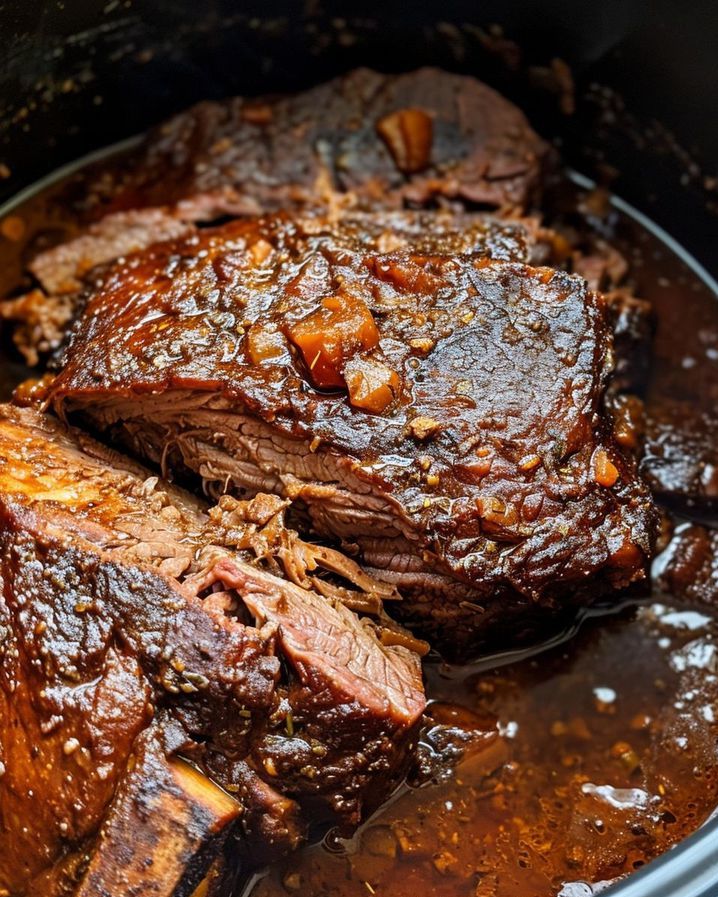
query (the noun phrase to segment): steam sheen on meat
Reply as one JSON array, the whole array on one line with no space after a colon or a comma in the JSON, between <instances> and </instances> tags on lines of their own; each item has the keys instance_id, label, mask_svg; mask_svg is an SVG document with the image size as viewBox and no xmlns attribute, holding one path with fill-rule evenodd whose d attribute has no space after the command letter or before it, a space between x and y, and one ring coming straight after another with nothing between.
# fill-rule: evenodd
<instances>
[{"instance_id":1,"label":"steam sheen on meat","mask_svg":"<svg viewBox=\"0 0 718 897\"><path fill-rule=\"evenodd\" d=\"M278 217L236 222L152 247L110 270L88 294L49 399L61 414L77 412L167 469L198 472L210 494L272 492L292 499L317 533L336 540L403 594L402 617L437 644L465 651L535 618L563 606L587 602L643 579L652 547L654 517L651 499L617 440L602 401L614 365L611 317L605 299L589 290L582 278L492 253L490 238L479 248L406 240L393 250L369 234L358 240L350 227L327 220Z\"/></svg>"},{"instance_id":2,"label":"steam sheen on meat","mask_svg":"<svg viewBox=\"0 0 718 897\"><path fill-rule=\"evenodd\" d=\"M284 501L261 495L248 504L228 498L212 510L83 435L31 410L0 407L0 758L0 888L12 894L67 894L104 894L137 848L139 874L154 875L153 894L175 894L173 876L189 874L188 840L202 820L195 798L211 818L208 833L236 829L248 865L300 844L309 820L327 819L349 828L388 795L409 761L424 702L417 642L385 618L380 605L393 594L336 552L304 543L283 525ZM150 816L161 827L157 849L134 840L148 824L146 802L159 791L167 795ZM162 815L171 806L180 821L176 856ZM353 603L374 610L374 621L358 617L345 605ZM121 885L129 893L143 893L140 880L127 878ZM198 870L212 858L200 843ZM147 872L147 850L156 864Z\"/></svg>"}]
</instances>

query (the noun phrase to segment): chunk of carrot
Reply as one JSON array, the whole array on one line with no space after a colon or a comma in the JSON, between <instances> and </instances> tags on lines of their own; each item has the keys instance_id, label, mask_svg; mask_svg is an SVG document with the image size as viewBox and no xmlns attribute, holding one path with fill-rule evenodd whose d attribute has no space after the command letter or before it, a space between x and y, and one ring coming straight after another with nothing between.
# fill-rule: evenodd
<instances>
[{"instance_id":1,"label":"chunk of carrot","mask_svg":"<svg viewBox=\"0 0 718 897\"><path fill-rule=\"evenodd\" d=\"M379 332L370 310L361 299L347 294L324 298L320 307L288 328L287 335L301 353L313 384L320 388L341 388L345 386L344 365L356 352L373 349L379 343Z\"/></svg>"},{"instance_id":2,"label":"chunk of carrot","mask_svg":"<svg viewBox=\"0 0 718 897\"><path fill-rule=\"evenodd\" d=\"M344 371L349 397L350 404L354 407L374 413L382 413L394 400L399 392L401 384L399 376L395 371L379 360L356 356L345 365Z\"/></svg>"}]
</instances>

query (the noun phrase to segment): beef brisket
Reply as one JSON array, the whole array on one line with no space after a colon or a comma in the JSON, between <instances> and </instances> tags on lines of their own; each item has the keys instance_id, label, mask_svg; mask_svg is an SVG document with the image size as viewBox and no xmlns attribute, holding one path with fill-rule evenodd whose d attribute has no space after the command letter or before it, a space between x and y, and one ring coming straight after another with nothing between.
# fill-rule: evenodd
<instances>
[{"instance_id":1,"label":"beef brisket","mask_svg":"<svg viewBox=\"0 0 718 897\"><path fill-rule=\"evenodd\" d=\"M520 110L487 86L471 78L426 67L409 74L385 75L363 68L294 96L233 99L199 104L151 131L138 150L117 164L103 164L77 185L87 214L101 216L109 210L176 204L179 214L188 220L211 220L221 215L252 215L280 209L323 207L332 193L346 194L351 203L373 208L407 204L434 204L439 200L456 200L487 208L526 207L537 197L549 148L531 128Z\"/></svg>"},{"instance_id":2,"label":"beef brisket","mask_svg":"<svg viewBox=\"0 0 718 897\"><path fill-rule=\"evenodd\" d=\"M520 617L588 601L642 579L652 548L654 517L650 496L616 438L602 399L612 370L613 344L606 301L576 276L519 262L487 259L486 253L442 251L442 245L389 248L325 222L311 225L283 217L240 222L153 247L111 270L88 298L49 398L61 414L77 412L168 469L200 473L210 494L271 492L291 498L319 534L336 538L405 595L399 611L414 627L458 651L495 636L497 624L515 633Z\"/></svg>"},{"instance_id":3,"label":"beef brisket","mask_svg":"<svg viewBox=\"0 0 718 897\"><path fill-rule=\"evenodd\" d=\"M72 179L57 201L72 211L73 228L86 228L79 236L36 256L28 270L43 289L0 303L0 318L13 322L15 344L32 366L58 346L74 311L78 289L91 269L154 243L189 231L190 223L291 208L318 211L397 209L407 205L426 206L457 200L468 206L524 212L538 195L549 147L531 130L522 112L487 86L471 78L425 68L405 75L384 75L363 68L296 96L253 99L236 98L217 103L202 103L153 130L137 150L117 161L91 166ZM378 228L367 219L363 226L378 234ZM395 237L403 225L393 221Z\"/></svg>"},{"instance_id":4,"label":"beef brisket","mask_svg":"<svg viewBox=\"0 0 718 897\"><path fill-rule=\"evenodd\" d=\"M115 212L94 223L78 237L42 252L31 261L28 269L41 286L24 295L0 301L0 319L11 323L15 344L29 365L35 366L60 347L83 301L83 290L101 275L104 267L142 249L174 237L196 235L198 230L162 209L144 209L139 211ZM534 218L500 219L481 214L440 211L389 211L373 213L336 210L329 215L298 218L298 228L309 233L329 229L339 237L355 246L385 252L413 246L415 250L429 254L473 252L497 259L529 261L551 259L551 231L539 226Z\"/></svg>"},{"instance_id":5,"label":"beef brisket","mask_svg":"<svg viewBox=\"0 0 718 897\"><path fill-rule=\"evenodd\" d=\"M46 886L50 869L56 881L85 881L83 893L117 893L118 863L129 886L142 888L141 839L162 841L164 853L155 857L153 893L174 895L179 875L199 876L211 858L208 848L231 825L241 825L241 845L253 863L294 846L303 838L307 819L331 819L349 827L387 795L406 767L424 706L417 642L385 617L381 600L396 596L335 551L303 542L282 524L286 501L266 495L245 504L227 497L208 513L202 504L80 433L31 410L0 407L0 788L0 888L15 894L63 891ZM374 619L357 617L345 604L373 610ZM179 760L182 756L202 772L191 774ZM146 757L151 778L137 777Z\"/></svg>"},{"instance_id":6,"label":"beef brisket","mask_svg":"<svg viewBox=\"0 0 718 897\"><path fill-rule=\"evenodd\" d=\"M59 347L76 312L79 292L91 272L103 265L158 242L180 236L189 232L190 226L160 208L115 213L91 224L80 236L39 253L29 264L28 269L41 287L26 294L0 302L0 319L14 323L13 338L17 347L31 367L38 364L39 360Z\"/></svg>"}]
</instances>

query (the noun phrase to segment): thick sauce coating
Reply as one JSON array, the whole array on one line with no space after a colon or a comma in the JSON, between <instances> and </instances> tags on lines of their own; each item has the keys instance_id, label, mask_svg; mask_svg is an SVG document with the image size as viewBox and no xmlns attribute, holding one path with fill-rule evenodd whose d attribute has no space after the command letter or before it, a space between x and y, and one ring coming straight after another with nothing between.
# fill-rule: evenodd
<instances>
[{"instance_id":1,"label":"thick sauce coating","mask_svg":"<svg viewBox=\"0 0 718 897\"><path fill-rule=\"evenodd\" d=\"M429 692L437 721L454 723L458 729L479 731L454 774L443 779L439 762L436 783L406 791L374 817L350 843L331 837L278 866L249 892L255 897L307 894L340 897L440 895L444 897L588 897L591 884L630 873L686 836L711 814L718 801L716 730L713 716L716 700L715 624L711 608L672 607L670 594L654 605L587 628L568 644L530 659L491 671L429 667ZM667 419L666 432L680 444L686 438L673 428L665 395L689 410L698 406L710 421L718 392L718 312L713 295L653 237L625 221L613 220L636 273L641 294L652 302L659 318L653 375L648 394L649 427ZM714 506L701 500L713 490L711 460L682 450L676 456L685 464L695 457L699 488L688 512L710 524ZM659 483L659 469L670 471L657 448L649 448L648 472ZM716 591L707 572L706 587L689 593L689 600L716 601ZM715 444L692 424L691 438L715 453ZM702 547L715 541L710 530L690 533ZM683 590L684 582L661 572L661 582ZM670 479L661 493L671 499Z\"/></svg>"},{"instance_id":2,"label":"thick sauce coating","mask_svg":"<svg viewBox=\"0 0 718 897\"><path fill-rule=\"evenodd\" d=\"M411 248L382 253L379 238L359 240L339 227L280 216L233 223L152 247L116 264L92 286L48 396L62 413L79 410L103 430L115 423L135 452L162 457L170 469L184 465L215 487L250 493L262 478L279 480L266 487L306 503L318 534L356 542L363 560L401 587L406 599L398 612L445 653L468 655L489 628L523 625L538 612L585 602L644 579L653 541L654 517L650 496L636 475L634 458L618 444L603 401L612 363L608 305L576 275L488 257L500 240L487 237L482 253L421 252ZM403 559L387 565L375 546L379 527ZM241 460L252 473L225 467Z\"/></svg>"}]
</instances>

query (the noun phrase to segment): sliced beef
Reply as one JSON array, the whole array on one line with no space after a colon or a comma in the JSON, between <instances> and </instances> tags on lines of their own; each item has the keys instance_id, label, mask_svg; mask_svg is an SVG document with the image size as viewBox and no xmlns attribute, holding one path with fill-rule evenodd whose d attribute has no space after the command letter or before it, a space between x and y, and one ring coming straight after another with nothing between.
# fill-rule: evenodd
<instances>
[{"instance_id":1,"label":"sliced beef","mask_svg":"<svg viewBox=\"0 0 718 897\"><path fill-rule=\"evenodd\" d=\"M176 844L176 855L164 855L154 879L175 894L176 878L193 857L192 876L199 876L212 855L205 849L238 818L238 845L247 864L292 848L303 839L308 819L327 818L349 828L390 792L408 764L424 702L417 642L387 619L380 605L393 594L335 551L304 543L283 525L284 501L267 495L245 504L228 498L208 513L202 504L87 437L31 410L0 407L0 857L0 890L27 895L55 868L77 881L88 867L88 893L121 893L113 876L125 862L128 883L143 872L141 865L132 866L127 831L151 840L165 823L142 818L142 801L161 801L155 786L167 786L166 808L185 806L193 821L186 831L167 822L168 845ZM152 741L151 755L169 764L164 772L152 760L153 779L137 783L137 770ZM376 617L359 619L341 602L345 594L373 608ZM129 825L123 809L140 806L137 825ZM189 759L201 773L194 779L178 761ZM73 850L87 858L72 865Z\"/></svg>"},{"instance_id":2,"label":"sliced beef","mask_svg":"<svg viewBox=\"0 0 718 897\"><path fill-rule=\"evenodd\" d=\"M141 210L121 212L109 215L89 225L87 231L74 239L47 250L36 256L29 265L30 272L35 276L46 293L59 295L76 292L80 288L87 273L98 266L147 247L154 243L182 236L191 229L189 225L159 207Z\"/></svg>"},{"instance_id":3,"label":"sliced beef","mask_svg":"<svg viewBox=\"0 0 718 897\"><path fill-rule=\"evenodd\" d=\"M695 402L658 398L650 404L647 420L645 455L642 464L646 477L656 495L673 508L698 519L718 520L718 417L706 410L701 410Z\"/></svg>"},{"instance_id":4,"label":"sliced beef","mask_svg":"<svg viewBox=\"0 0 718 897\"><path fill-rule=\"evenodd\" d=\"M634 295L628 279L630 270L629 261L615 246L597 235L597 231L586 229L586 221L574 217L571 223L564 220L556 224L560 231L549 243L561 242L564 249L564 262L567 268L585 279L590 289L604 294L608 303L611 321L614 331L615 368L612 380L613 391L643 395L648 384L656 323L656 317L651 303ZM610 208L610 194L600 188L583 200L588 204L584 213L598 216L597 220L602 222ZM596 230L606 230L605 223Z\"/></svg>"},{"instance_id":5,"label":"sliced beef","mask_svg":"<svg viewBox=\"0 0 718 897\"><path fill-rule=\"evenodd\" d=\"M647 489L637 477L634 462L618 445L602 399L611 372L612 340L607 303L575 275L479 255L416 252L406 247L384 253L330 228L309 230L283 217L230 225L156 247L115 267L88 297L49 399L62 414L77 412L167 469L200 473L210 494L271 492L291 498L315 531L338 540L405 596L398 609L404 619L455 653L497 640L501 627L513 640L526 622L643 580L653 541L654 511Z\"/></svg>"},{"instance_id":6,"label":"sliced beef","mask_svg":"<svg viewBox=\"0 0 718 897\"><path fill-rule=\"evenodd\" d=\"M688 602L705 606L715 609L718 604L718 532L697 524L685 523L677 528L668 546L656 560L654 571L658 585L670 595Z\"/></svg>"},{"instance_id":7,"label":"sliced beef","mask_svg":"<svg viewBox=\"0 0 718 897\"><path fill-rule=\"evenodd\" d=\"M591 234L582 234L580 238L577 234L576 241L578 245L574 250L571 265L573 271L585 278L591 289L598 291L610 292L626 288L624 282L630 268L625 257L614 247L602 239L597 239Z\"/></svg>"},{"instance_id":8,"label":"sliced beef","mask_svg":"<svg viewBox=\"0 0 718 897\"><path fill-rule=\"evenodd\" d=\"M372 208L455 200L484 207L526 207L538 194L548 147L530 127L522 112L487 86L471 78L426 67L410 74L385 75L363 68L294 96L234 99L202 103L151 131L138 150L115 166L104 165L78 186L87 213L101 215L110 210L177 204L181 215L189 220L211 220L222 214L245 215L287 208L324 206L333 192L351 193L351 201Z\"/></svg>"},{"instance_id":9,"label":"sliced beef","mask_svg":"<svg viewBox=\"0 0 718 897\"><path fill-rule=\"evenodd\" d=\"M14 325L13 337L17 347L31 366L37 365L41 358L59 347L76 312L79 292L90 273L96 268L160 241L182 236L191 230L189 225L160 208L115 213L89 225L85 233L39 254L29 264L29 271L40 284L41 289L35 289L24 295L0 302L0 318Z\"/></svg>"},{"instance_id":10,"label":"sliced beef","mask_svg":"<svg viewBox=\"0 0 718 897\"><path fill-rule=\"evenodd\" d=\"M12 330L12 340L27 364L33 367L37 365L51 353L59 348L77 312L77 295L73 294L49 296L40 289L34 289L25 294L0 301L0 321L8 322Z\"/></svg>"}]
</instances>

